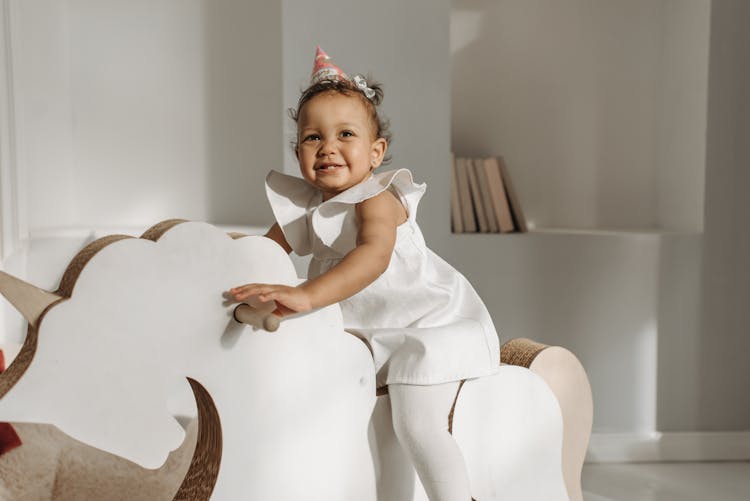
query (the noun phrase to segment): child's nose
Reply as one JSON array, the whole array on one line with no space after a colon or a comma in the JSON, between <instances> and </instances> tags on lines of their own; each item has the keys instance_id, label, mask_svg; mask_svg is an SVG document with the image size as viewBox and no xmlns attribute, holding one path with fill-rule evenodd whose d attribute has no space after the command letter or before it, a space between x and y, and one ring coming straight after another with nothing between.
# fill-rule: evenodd
<instances>
[{"instance_id":1,"label":"child's nose","mask_svg":"<svg viewBox=\"0 0 750 501\"><path fill-rule=\"evenodd\" d=\"M334 141L330 140L321 141L320 147L318 152L320 156L324 156L329 155L335 153L335 146Z\"/></svg>"}]
</instances>

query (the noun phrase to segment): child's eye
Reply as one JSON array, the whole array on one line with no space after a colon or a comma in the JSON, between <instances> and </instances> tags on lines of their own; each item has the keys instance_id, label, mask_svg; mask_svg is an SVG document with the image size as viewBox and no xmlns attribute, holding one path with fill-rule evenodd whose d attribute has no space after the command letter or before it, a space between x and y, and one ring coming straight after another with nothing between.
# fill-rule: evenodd
<instances>
[{"instance_id":1,"label":"child's eye","mask_svg":"<svg viewBox=\"0 0 750 501\"><path fill-rule=\"evenodd\" d=\"M342 137L353 137L354 135L355 134L351 131L349 130L345 130L341 132Z\"/></svg>"},{"instance_id":2,"label":"child's eye","mask_svg":"<svg viewBox=\"0 0 750 501\"><path fill-rule=\"evenodd\" d=\"M312 141L316 141L320 139L319 135L315 134L310 134L306 136L305 136L303 140L305 142Z\"/></svg>"}]
</instances>

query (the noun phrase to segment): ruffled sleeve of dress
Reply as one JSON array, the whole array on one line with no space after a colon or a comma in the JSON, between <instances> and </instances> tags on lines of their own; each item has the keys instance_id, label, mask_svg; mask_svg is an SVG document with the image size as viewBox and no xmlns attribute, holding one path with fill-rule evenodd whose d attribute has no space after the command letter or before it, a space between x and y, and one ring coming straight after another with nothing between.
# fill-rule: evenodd
<instances>
[{"instance_id":1,"label":"ruffled sleeve of dress","mask_svg":"<svg viewBox=\"0 0 750 501\"><path fill-rule=\"evenodd\" d=\"M407 168L375 173L368 179L352 187L319 205L312 215L312 230L323 245L332 250L335 256L341 257L356 247L357 228L355 210L356 204L373 197L388 189L395 190L406 207L409 222L415 222L418 204L426 190L426 183L415 184L411 173Z\"/></svg>"},{"instance_id":2,"label":"ruffled sleeve of dress","mask_svg":"<svg viewBox=\"0 0 750 501\"><path fill-rule=\"evenodd\" d=\"M297 255L303 256L311 253L313 240L311 232L312 228L310 222L311 214L322 199L321 193L301 178L284 174L272 169L266 177L266 194L276 220L280 227L287 241Z\"/></svg>"}]
</instances>

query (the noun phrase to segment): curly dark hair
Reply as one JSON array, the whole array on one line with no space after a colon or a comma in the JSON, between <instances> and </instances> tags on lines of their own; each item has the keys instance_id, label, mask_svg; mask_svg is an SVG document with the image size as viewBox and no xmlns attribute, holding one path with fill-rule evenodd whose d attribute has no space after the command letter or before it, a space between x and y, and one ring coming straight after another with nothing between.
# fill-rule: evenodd
<instances>
[{"instance_id":1,"label":"curly dark hair","mask_svg":"<svg viewBox=\"0 0 750 501\"><path fill-rule=\"evenodd\" d=\"M376 138L383 138L389 147L393 139L390 130L390 122L377 111L383 99L382 84L374 80L369 75L366 77L367 85L376 93L371 99L349 79L327 79L313 84L302 91L296 107L288 109L289 116L297 125L300 113L305 104L318 95L326 93L337 93L347 96L355 96L361 99L369 113ZM383 160L382 165L391 162L391 156L387 153ZM291 144L295 152L298 147L298 139L295 137Z\"/></svg>"}]
</instances>

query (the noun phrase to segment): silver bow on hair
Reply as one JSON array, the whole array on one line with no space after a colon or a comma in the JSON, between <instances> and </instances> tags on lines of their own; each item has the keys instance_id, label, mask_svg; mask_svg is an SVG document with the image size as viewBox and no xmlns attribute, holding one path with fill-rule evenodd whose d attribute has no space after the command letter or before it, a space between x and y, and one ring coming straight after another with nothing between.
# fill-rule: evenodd
<instances>
[{"instance_id":1,"label":"silver bow on hair","mask_svg":"<svg viewBox=\"0 0 750 501\"><path fill-rule=\"evenodd\" d=\"M358 89L359 89L363 92L368 99L372 99L376 94L374 90L367 85L367 81L363 76L358 74L353 76L352 81Z\"/></svg>"}]
</instances>

